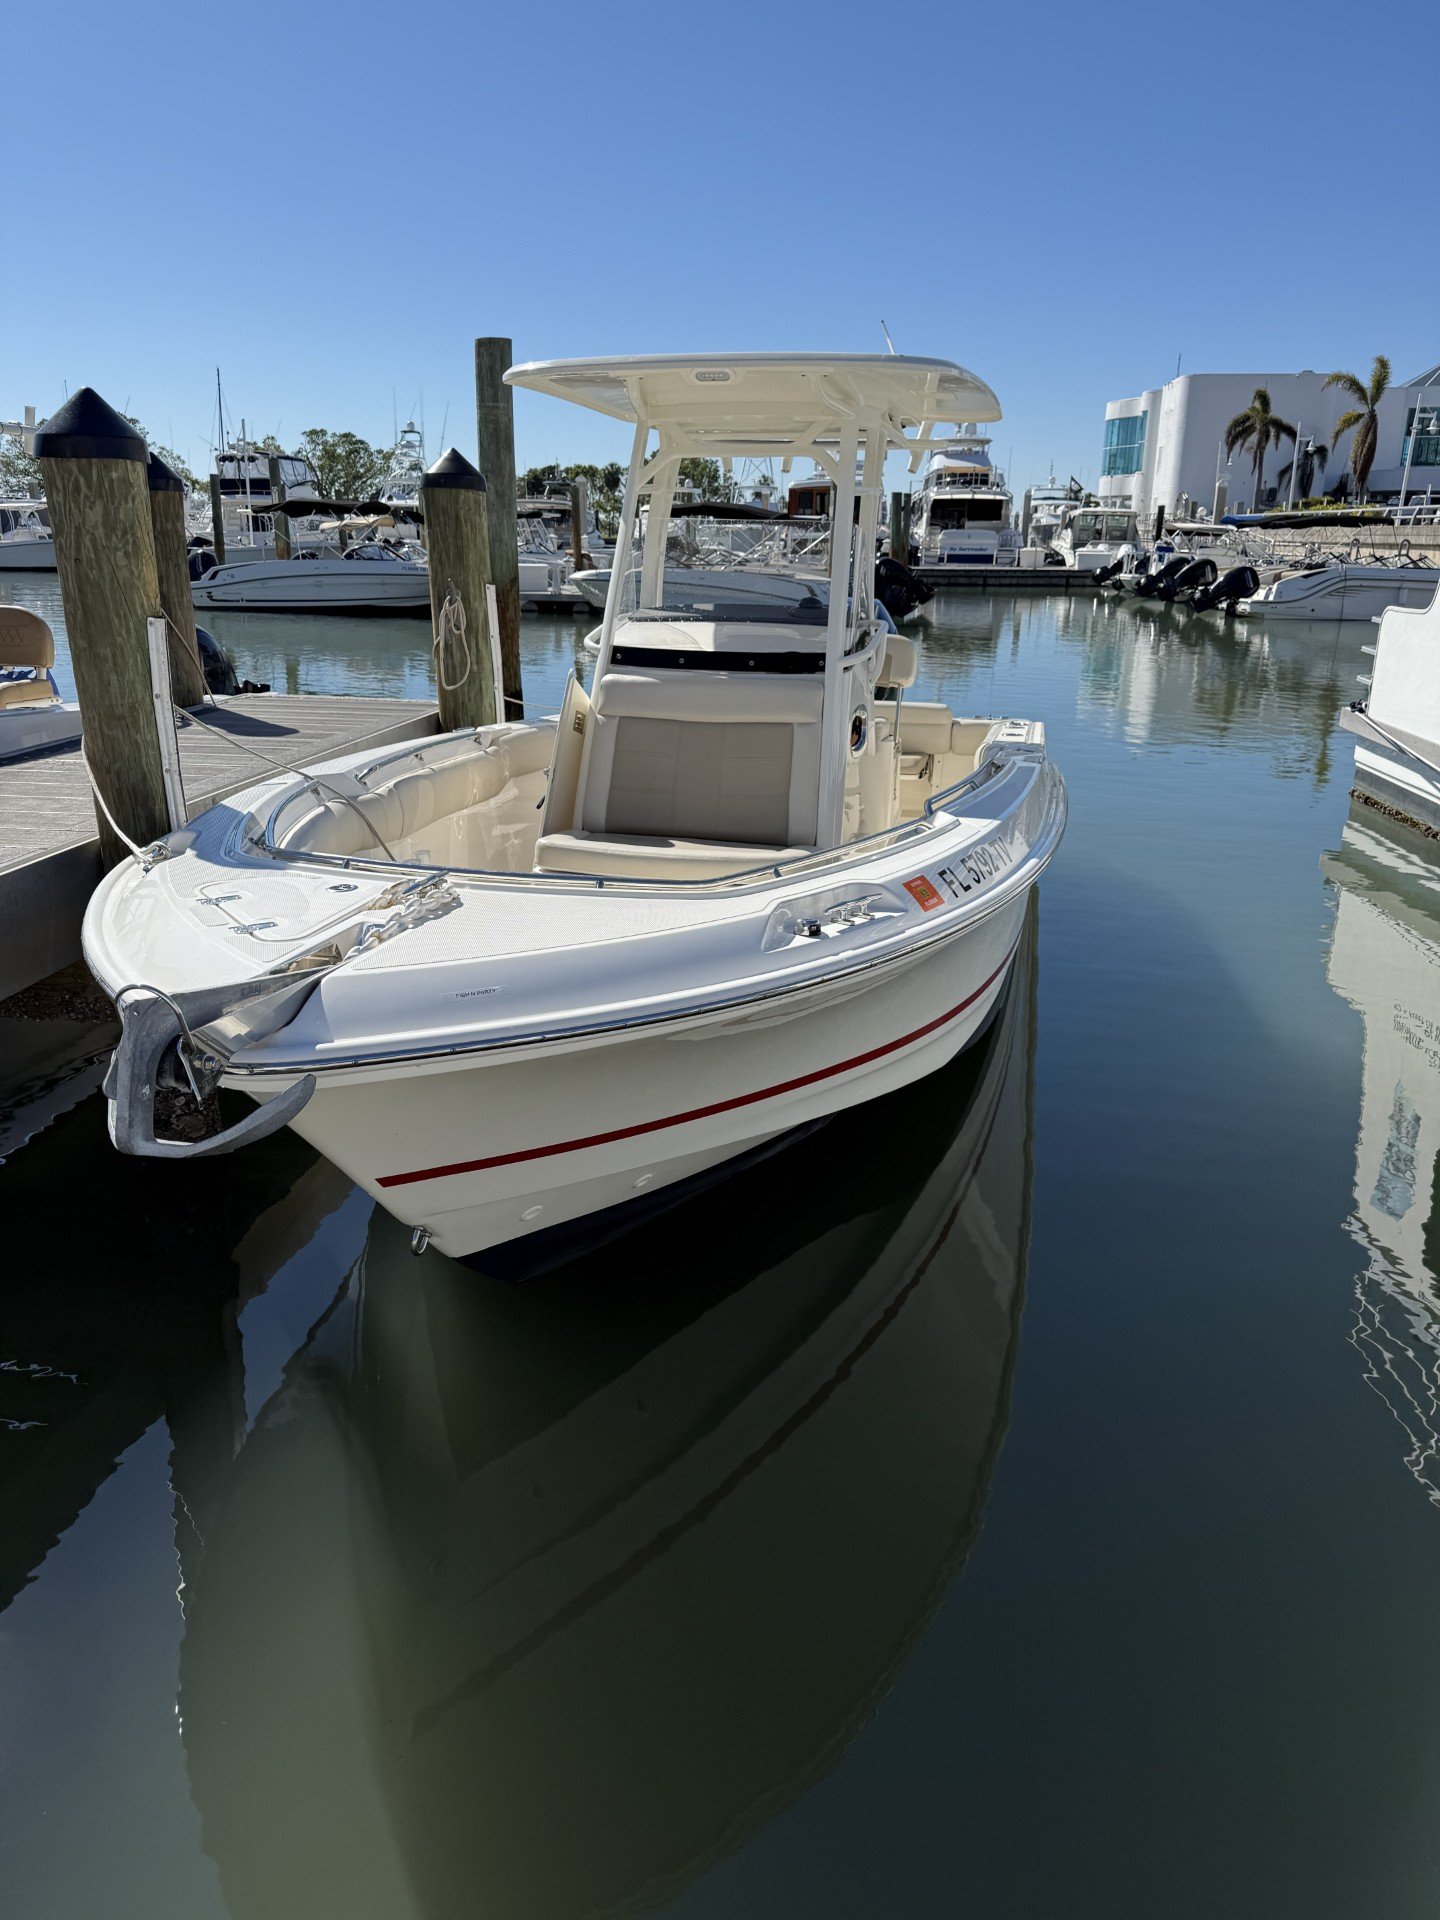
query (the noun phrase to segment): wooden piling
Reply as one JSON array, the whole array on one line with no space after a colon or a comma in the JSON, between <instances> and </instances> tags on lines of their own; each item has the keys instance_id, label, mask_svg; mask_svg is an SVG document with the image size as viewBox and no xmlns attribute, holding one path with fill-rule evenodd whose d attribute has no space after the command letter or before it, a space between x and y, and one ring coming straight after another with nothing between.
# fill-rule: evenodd
<instances>
[{"instance_id":1,"label":"wooden piling","mask_svg":"<svg viewBox=\"0 0 1440 1920\"><path fill-rule=\"evenodd\" d=\"M428 561L433 631L437 639L436 680L442 732L491 724L501 717L494 685L486 590L491 583L491 560L487 521L487 487L481 473L453 447L427 470L420 487ZM442 608L453 589L464 611L464 643L459 645L442 626Z\"/></svg>"},{"instance_id":2,"label":"wooden piling","mask_svg":"<svg viewBox=\"0 0 1440 1920\"><path fill-rule=\"evenodd\" d=\"M910 541L909 525L910 521L910 496L902 491L896 491L891 493L889 545L890 557L902 564L908 564Z\"/></svg>"},{"instance_id":3,"label":"wooden piling","mask_svg":"<svg viewBox=\"0 0 1440 1920\"><path fill-rule=\"evenodd\" d=\"M166 798L152 704L147 619L162 612L143 439L89 387L81 387L49 421L35 441L51 517L62 600L84 730L85 751L96 786L121 829L139 844L152 841L168 830ZM128 853L97 799L96 814L102 861L108 869Z\"/></svg>"},{"instance_id":4,"label":"wooden piling","mask_svg":"<svg viewBox=\"0 0 1440 1920\"><path fill-rule=\"evenodd\" d=\"M504 384L503 375L512 362L512 342L502 337L486 337L475 341L475 365L479 462L486 479L490 561L498 608L505 697L505 718L516 719L524 713L519 649L520 611L518 538L512 390Z\"/></svg>"},{"instance_id":5,"label":"wooden piling","mask_svg":"<svg viewBox=\"0 0 1440 1920\"><path fill-rule=\"evenodd\" d=\"M209 486L212 520L212 544L218 565L224 565L226 559L222 493L220 475L216 473L210 476Z\"/></svg>"},{"instance_id":6,"label":"wooden piling","mask_svg":"<svg viewBox=\"0 0 1440 1920\"><path fill-rule=\"evenodd\" d=\"M571 556L573 569L577 571L587 568L590 563L585 550L583 520L586 491L581 481L570 484L569 490L571 525Z\"/></svg>"},{"instance_id":7,"label":"wooden piling","mask_svg":"<svg viewBox=\"0 0 1440 1920\"><path fill-rule=\"evenodd\" d=\"M171 691L176 704L188 708L200 705L208 692L199 655L190 579L182 481L169 467L152 452L146 461L153 543L161 610L167 622Z\"/></svg>"},{"instance_id":8,"label":"wooden piling","mask_svg":"<svg viewBox=\"0 0 1440 1920\"><path fill-rule=\"evenodd\" d=\"M268 473L273 506L277 509L271 514L273 533L274 554L276 559L289 560L292 556L289 517L280 509L286 496L281 476L278 456L271 454L268 459Z\"/></svg>"}]
</instances>

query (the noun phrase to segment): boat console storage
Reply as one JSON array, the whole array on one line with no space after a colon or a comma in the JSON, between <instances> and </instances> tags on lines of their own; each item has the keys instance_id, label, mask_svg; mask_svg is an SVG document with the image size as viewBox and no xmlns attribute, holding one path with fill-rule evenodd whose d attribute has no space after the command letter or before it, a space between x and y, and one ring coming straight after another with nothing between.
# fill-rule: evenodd
<instances>
[{"instance_id":1,"label":"boat console storage","mask_svg":"<svg viewBox=\"0 0 1440 1920\"><path fill-rule=\"evenodd\" d=\"M747 355L553 362L511 369L508 380L631 422L634 443L590 684L572 675L557 718L496 724L274 777L214 808L106 877L86 915L85 955L120 1009L124 1034L108 1082L113 1137L123 1149L174 1158L225 1149L289 1123L426 1240L465 1257L626 1205L937 1068L982 1030L1004 991L1030 891L1064 832L1065 792L1036 721L960 714L916 694L921 659L874 597L885 458L899 451L918 467L938 426L999 417L990 389L952 363L895 356ZM827 539L702 538L678 473L689 456L813 461L835 488ZM213 1138L180 1142L157 1132L153 1090L168 1082L202 1096L219 1084L249 1093L259 1108Z\"/></svg>"}]
</instances>

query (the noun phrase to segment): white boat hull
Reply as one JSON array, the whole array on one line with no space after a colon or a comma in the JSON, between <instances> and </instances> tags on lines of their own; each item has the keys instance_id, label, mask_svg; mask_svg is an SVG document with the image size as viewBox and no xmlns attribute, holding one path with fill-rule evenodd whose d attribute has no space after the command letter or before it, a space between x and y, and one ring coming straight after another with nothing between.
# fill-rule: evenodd
<instances>
[{"instance_id":1,"label":"white boat hull","mask_svg":"<svg viewBox=\"0 0 1440 1920\"><path fill-rule=\"evenodd\" d=\"M335 557L308 561L264 560L215 568L192 585L193 604L200 609L266 612L428 612L430 604L428 572L421 566Z\"/></svg>"},{"instance_id":2,"label":"white boat hull","mask_svg":"<svg viewBox=\"0 0 1440 1920\"><path fill-rule=\"evenodd\" d=\"M54 543L50 538L13 538L0 540L0 571L55 571L57 567Z\"/></svg>"},{"instance_id":3,"label":"white boat hull","mask_svg":"<svg viewBox=\"0 0 1440 1920\"><path fill-rule=\"evenodd\" d=\"M389 1210L452 1256L466 1255L615 1206L748 1152L776 1135L906 1085L944 1065L976 1036L999 998L1021 930L1028 891L927 948L853 977L718 1015L518 1049L319 1073L317 1091L292 1125ZM241 1075L229 1083L256 1095L257 1082ZM267 1076L267 1094L291 1084Z\"/></svg>"},{"instance_id":4,"label":"white boat hull","mask_svg":"<svg viewBox=\"0 0 1440 1920\"><path fill-rule=\"evenodd\" d=\"M1440 577L1440 570L1429 568L1340 566L1323 568L1312 574L1287 574L1239 605L1241 613L1270 622L1280 620L1330 621L1335 620L1374 620L1391 607L1418 608L1428 606Z\"/></svg>"},{"instance_id":5,"label":"white boat hull","mask_svg":"<svg viewBox=\"0 0 1440 1920\"><path fill-rule=\"evenodd\" d=\"M0 760L10 759L68 744L79 739L82 731L80 709L75 703L22 703L0 709Z\"/></svg>"}]
</instances>

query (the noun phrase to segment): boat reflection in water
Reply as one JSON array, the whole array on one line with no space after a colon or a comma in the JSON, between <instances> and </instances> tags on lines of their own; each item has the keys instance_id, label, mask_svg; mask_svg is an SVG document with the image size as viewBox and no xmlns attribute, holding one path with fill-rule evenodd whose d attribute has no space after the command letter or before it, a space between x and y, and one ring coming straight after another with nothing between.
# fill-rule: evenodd
<instances>
[{"instance_id":1,"label":"boat reflection in water","mask_svg":"<svg viewBox=\"0 0 1440 1920\"><path fill-rule=\"evenodd\" d=\"M1440 1501L1440 1037L1440 847L1357 806L1345 827L1340 850L1322 859L1323 872L1338 888L1338 907L1329 965L1329 982L1361 1013L1365 1027L1363 1083L1356 1166L1355 1209L1347 1225L1367 1260L1357 1282L1357 1317L1352 1337L1365 1362L1367 1379L1388 1405L1407 1436L1406 1463L1435 1505Z\"/></svg>"},{"instance_id":2,"label":"boat reflection in water","mask_svg":"<svg viewBox=\"0 0 1440 1920\"><path fill-rule=\"evenodd\" d=\"M1033 909L1008 994L988 1035L941 1073L851 1114L569 1267L520 1289L482 1278L432 1251L415 1260L402 1227L377 1211L364 1254L247 1438L189 1584L179 1703L191 1790L235 1920L294 1914L574 1916L639 1912L683 1886L830 1769L887 1690L957 1574L975 1534L1007 1416L1027 1253L1035 973Z\"/></svg>"}]
</instances>

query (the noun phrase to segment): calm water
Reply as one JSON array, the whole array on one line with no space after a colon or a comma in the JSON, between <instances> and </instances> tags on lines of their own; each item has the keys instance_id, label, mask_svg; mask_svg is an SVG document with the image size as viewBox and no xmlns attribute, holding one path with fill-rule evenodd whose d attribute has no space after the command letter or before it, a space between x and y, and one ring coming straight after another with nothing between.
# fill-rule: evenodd
<instances>
[{"instance_id":1,"label":"calm water","mask_svg":"<svg viewBox=\"0 0 1440 1920\"><path fill-rule=\"evenodd\" d=\"M1440 1902L1440 883L1425 850L1348 813L1350 748L1336 715L1355 692L1370 627L1232 633L1083 600L952 598L925 628L921 688L965 710L1042 716L1071 789L1071 825L987 1044L924 1085L836 1123L617 1244L525 1289L496 1285L427 1254L290 1136L187 1170L124 1162L109 1151L92 1071L10 1116L0 1186L8 1247L0 1308L0 1905L26 1920L392 1920L656 1913L684 1920L892 1915L1084 1920L1430 1920ZM296 689L425 692L425 625L249 620L224 623L242 672ZM580 621L527 625L531 704L552 705L585 631Z\"/></svg>"}]
</instances>

